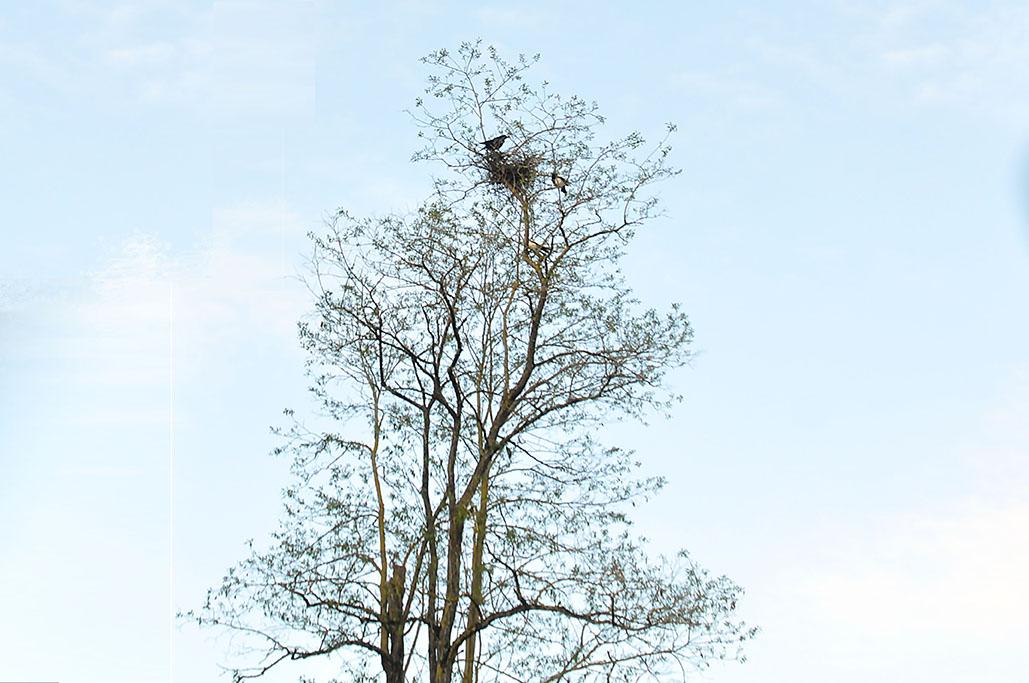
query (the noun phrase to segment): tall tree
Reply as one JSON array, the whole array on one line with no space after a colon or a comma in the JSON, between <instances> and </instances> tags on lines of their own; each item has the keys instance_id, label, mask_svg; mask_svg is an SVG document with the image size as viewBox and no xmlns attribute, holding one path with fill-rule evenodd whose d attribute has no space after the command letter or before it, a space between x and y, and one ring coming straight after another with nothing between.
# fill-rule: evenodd
<instances>
[{"instance_id":1,"label":"tall tree","mask_svg":"<svg viewBox=\"0 0 1029 683\"><path fill-rule=\"evenodd\" d=\"M692 330L678 306L665 313L642 308L622 279L617 264L634 232L658 212L652 185L671 176L666 140L648 150L638 133L607 142L595 141L603 120L595 104L528 85L524 78L536 58L507 62L492 49L464 43L455 54L442 49L428 56L429 88L412 113L424 145L414 159L442 167L433 195L415 215L362 220L340 211L323 234L312 236L311 284L315 311L299 328L322 413L314 427L294 418L280 451L292 455L294 482L285 492L285 516L272 544L240 562L193 616L200 622L246 633L258 657L234 669L236 680L260 676L281 662L337 653L347 680L426 681L433 683L504 681L669 680L714 660L742 658L741 646L755 631L732 618L740 588L724 577L712 578L685 555L651 558L632 532L627 511L661 487L661 479L639 477L632 453L597 443L597 427L617 417L639 418L676 400L663 385L665 373L686 361Z\"/></svg>"}]
</instances>

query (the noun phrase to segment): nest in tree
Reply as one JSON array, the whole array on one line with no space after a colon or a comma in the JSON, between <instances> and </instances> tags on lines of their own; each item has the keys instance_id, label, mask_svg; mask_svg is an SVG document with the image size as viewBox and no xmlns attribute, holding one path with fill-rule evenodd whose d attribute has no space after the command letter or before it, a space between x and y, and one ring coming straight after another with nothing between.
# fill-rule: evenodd
<instances>
[{"instance_id":1,"label":"nest in tree","mask_svg":"<svg viewBox=\"0 0 1029 683\"><path fill-rule=\"evenodd\" d=\"M537 156L517 152L505 153L497 151L488 151L480 160L479 165L486 173L488 182L495 185L501 186L513 192L520 193L529 188L536 178L541 158Z\"/></svg>"}]
</instances>

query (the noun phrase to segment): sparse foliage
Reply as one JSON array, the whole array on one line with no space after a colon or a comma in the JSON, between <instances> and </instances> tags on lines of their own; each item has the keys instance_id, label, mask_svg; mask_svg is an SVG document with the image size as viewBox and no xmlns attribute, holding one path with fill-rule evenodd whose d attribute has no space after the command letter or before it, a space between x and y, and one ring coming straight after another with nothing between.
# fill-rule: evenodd
<instances>
[{"instance_id":1,"label":"sparse foliage","mask_svg":"<svg viewBox=\"0 0 1029 683\"><path fill-rule=\"evenodd\" d=\"M259 655L234 671L237 679L259 676L280 662L338 653L343 679L429 682L674 680L712 660L741 657L741 644L755 632L732 618L739 589L729 579L708 577L684 552L672 559L650 558L632 532L626 511L658 490L660 479L639 479L632 453L597 443L596 428L618 416L638 418L675 400L662 383L666 371L686 361L692 330L678 306L665 313L641 308L619 274L618 261L632 233L659 210L651 186L673 175L665 141L648 151L638 133L609 142L595 141L602 121L595 104L529 86L523 79L535 59L520 58L513 64L474 43L428 55L429 88L412 113L424 145L414 159L442 166L433 197L413 216L360 219L341 211L314 243L310 282L316 310L299 328L326 426L307 427L298 419L284 434L283 452L293 456L294 483L285 491L286 515L271 545L240 562L194 615L200 622L246 633ZM499 132L509 136L505 147L492 151L481 144ZM570 183L564 196L549 181L555 170Z\"/></svg>"}]
</instances>

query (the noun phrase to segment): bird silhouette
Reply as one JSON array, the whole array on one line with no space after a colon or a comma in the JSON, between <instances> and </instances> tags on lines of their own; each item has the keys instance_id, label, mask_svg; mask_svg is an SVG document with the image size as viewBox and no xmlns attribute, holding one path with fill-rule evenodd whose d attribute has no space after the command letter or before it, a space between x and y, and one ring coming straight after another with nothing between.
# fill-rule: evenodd
<instances>
[{"instance_id":1,"label":"bird silhouette","mask_svg":"<svg viewBox=\"0 0 1029 683\"><path fill-rule=\"evenodd\" d=\"M559 189L562 193L567 194L567 188L568 183L567 179L566 179L555 172L552 172L551 177L552 182L555 187Z\"/></svg>"},{"instance_id":2,"label":"bird silhouette","mask_svg":"<svg viewBox=\"0 0 1029 683\"><path fill-rule=\"evenodd\" d=\"M503 145L508 137L505 133L480 143L483 145L490 151L498 151Z\"/></svg>"}]
</instances>

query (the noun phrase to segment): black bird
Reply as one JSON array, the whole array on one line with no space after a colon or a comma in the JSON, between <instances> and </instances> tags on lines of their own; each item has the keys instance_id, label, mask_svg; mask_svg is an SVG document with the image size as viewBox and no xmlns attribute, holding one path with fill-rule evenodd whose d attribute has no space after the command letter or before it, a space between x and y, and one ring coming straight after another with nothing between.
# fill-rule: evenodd
<instances>
[{"instance_id":1,"label":"black bird","mask_svg":"<svg viewBox=\"0 0 1029 683\"><path fill-rule=\"evenodd\" d=\"M505 133L481 143L483 145L490 151L498 151L503 145L508 137Z\"/></svg>"},{"instance_id":2,"label":"black bird","mask_svg":"<svg viewBox=\"0 0 1029 683\"><path fill-rule=\"evenodd\" d=\"M567 189L568 181L563 177L559 175L555 172L552 172L551 177L552 182L555 187L561 190L562 193L567 194Z\"/></svg>"}]
</instances>

